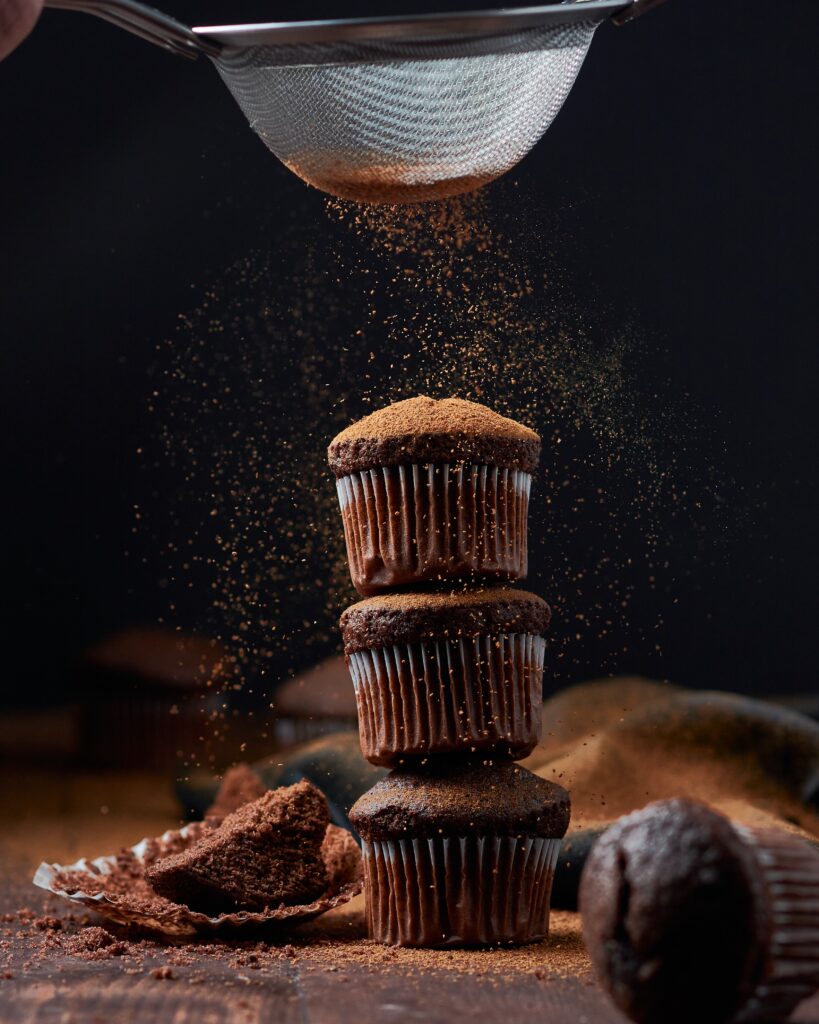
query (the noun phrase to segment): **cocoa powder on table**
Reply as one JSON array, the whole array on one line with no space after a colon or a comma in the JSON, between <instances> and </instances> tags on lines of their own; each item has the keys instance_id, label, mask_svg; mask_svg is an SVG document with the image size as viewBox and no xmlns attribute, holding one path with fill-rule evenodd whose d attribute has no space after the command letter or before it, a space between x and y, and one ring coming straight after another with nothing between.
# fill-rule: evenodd
<instances>
[{"instance_id":1,"label":"cocoa powder on table","mask_svg":"<svg viewBox=\"0 0 819 1024\"><path fill-rule=\"evenodd\" d=\"M507 979L534 977L541 981L568 976L590 981L590 966L582 941L578 914L553 912L550 938L545 942L513 948L436 950L387 947L366 939L363 897L352 904L330 913L290 934L272 932L239 939L206 940L173 944L118 928L96 924L93 915L38 915L26 910L5 917L13 919L0 937L0 979L11 980L35 971L67 971L71 961L109 962L126 973L144 973L161 980L177 979L200 984L212 977L215 964L246 979L248 971L262 972L281 968L283 960L291 962L299 971L332 973L390 971L411 975L435 972Z\"/></svg>"}]
</instances>

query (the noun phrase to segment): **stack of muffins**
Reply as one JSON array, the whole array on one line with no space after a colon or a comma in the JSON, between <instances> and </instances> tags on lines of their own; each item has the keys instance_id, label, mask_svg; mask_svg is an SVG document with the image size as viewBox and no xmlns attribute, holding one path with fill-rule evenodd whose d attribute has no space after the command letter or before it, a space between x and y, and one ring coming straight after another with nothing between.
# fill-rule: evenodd
<instances>
[{"instance_id":1,"label":"stack of muffins","mask_svg":"<svg viewBox=\"0 0 819 1024\"><path fill-rule=\"evenodd\" d=\"M513 763L532 751L540 736L544 637L551 611L538 596L507 585L526 576L528 503L532 473L538 461L541 440L533 431L480 405L462 400L419 397L391 405L346 428L329 446L329 462L336 477L352 580L364 600L348 608L340 619L344 645L356 693L362 753L371 763L394 769L354 805L349 816L362 836L370 936L385 943L418 946L476 945L535 941L547 935L551 886L558 851L569 820L568 793Z\"/></svg>"}]
</instances>

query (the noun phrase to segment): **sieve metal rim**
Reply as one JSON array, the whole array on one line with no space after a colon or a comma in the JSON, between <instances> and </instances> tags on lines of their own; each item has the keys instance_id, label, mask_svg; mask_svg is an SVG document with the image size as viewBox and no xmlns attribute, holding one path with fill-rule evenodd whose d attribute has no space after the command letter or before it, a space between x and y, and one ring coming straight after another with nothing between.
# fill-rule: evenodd
<instances>
[{"instance_id":1,"label":"sieve metal rim","mask_svg":"<svg viewBox=\"0 0 819 1024\"><path fill-rule=\"evenodd\" d=\"M565 25L583 21L598 23L627 11L635 5L635 0L575 0L570 3L558 3L536 6L396 17L389 17L209 26L196 26L191 30L200 39L229 49L271 45L292 45L318 43L384 41L392 40L410 43L414 40L422 43L457 38L503 36L522 29Z\"/></svg>"}]
</instances>

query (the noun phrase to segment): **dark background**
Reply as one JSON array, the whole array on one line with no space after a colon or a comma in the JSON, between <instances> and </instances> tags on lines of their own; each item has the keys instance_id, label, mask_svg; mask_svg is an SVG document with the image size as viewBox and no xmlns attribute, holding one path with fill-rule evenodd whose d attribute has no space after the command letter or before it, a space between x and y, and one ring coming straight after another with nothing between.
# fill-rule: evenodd
<instances>
[{"instance_id":1,"label":"dark background","mask_svg":"<svg viewBox=\"0 0 819 1024\"><path fill-rule=\"evenodd\" d=\"M577 297L613 312L612 328L629 316L663 355L645 363L705 416L738 494L735 533L725 554L692 562L682 610L669 594L636 604L635 637L656 617L655 601L667 603L662 658L646 643L611 667L755 693L809 692L815 685L815 412L817 317L817 150L819 5L812 0L673 0L623 30L603 25L566 107L546 136L515 173L521 195L562 224L562 262ZM84 15L46 12L32 37L0 67L0 257L4 512L4 702L45 704L67 699L65 667L89 643L122 625L157 621L168 603L147 539L133 536L133 509L147 485L134 453L154 428L145 411L157 341L170 333L179 313L199 302L205 286L251 249L274 248L302 224L321 221L322 203L263 148L208 62L184 62ZM265 5L175 1L166 9L192 25L271 17ZM410 12L420 5L302 3L275 3L276 19ZM577 675L595 675L593 650ZM195 599L186 611L191 629L198 625Z\"/></svg>"}]
</instances>

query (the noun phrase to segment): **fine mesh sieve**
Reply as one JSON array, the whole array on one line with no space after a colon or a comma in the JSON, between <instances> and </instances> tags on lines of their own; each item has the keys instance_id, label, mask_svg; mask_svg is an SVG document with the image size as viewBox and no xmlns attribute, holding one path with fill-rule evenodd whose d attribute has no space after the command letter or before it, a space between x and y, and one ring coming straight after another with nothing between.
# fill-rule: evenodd
<instances>
[{"instance_id":1,"label":"fine mesh sieve","mask_svg":"<svg viewBox=\"0 0 819 1024\"><path fill-rule=\"evenodd\" d=\"M46 0L48 6L90 12L188 57L203 52L210 57L253 128L271 151L305 181L337 197L375 203L419 202L470 191L508 171L533 147L558 113L579 72L596 28L605 20L626 21L661 0L581 0L520 9L431 16L189 28L133 0Z\"/></svg>"},{"instance_id":2,"label":"fine mesh sieve","mask_svg":"<svg viewBox=\"0 0 819 1024\"><path fill-rule=\"evenodd\" d=\"M468 191L495 178L516 164L540 138L560 109L588 50L596 23L585 21L574 24L536 28L491 40L463 41L435 43L358 45L345 48L341 62L333 61L335 45L318 54L304 54L296 65L285 65L272 47L256 47L216 59L220 73L262 140L295 173L323 191L348 199L388 202L417 201Z\"/></svg>"}]
</instances>

